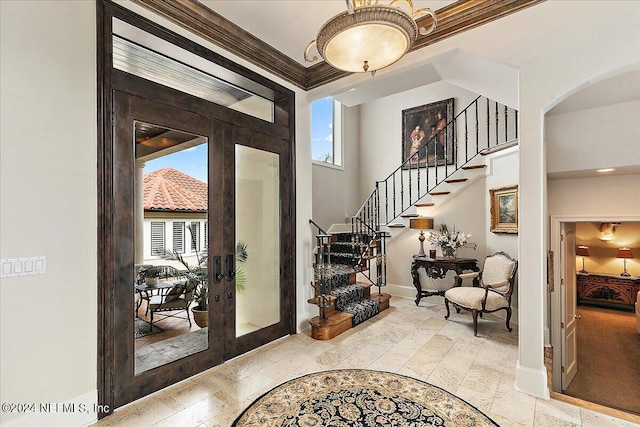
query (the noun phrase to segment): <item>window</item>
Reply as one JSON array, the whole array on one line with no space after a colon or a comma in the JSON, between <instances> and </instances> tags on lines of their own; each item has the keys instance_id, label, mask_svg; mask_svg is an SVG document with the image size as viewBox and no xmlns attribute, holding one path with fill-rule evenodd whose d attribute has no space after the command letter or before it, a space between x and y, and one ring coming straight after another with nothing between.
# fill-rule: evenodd
<instances>
[{"instance_id":1,"label":"window","mask_svg":"<svg viewBox=\"0 0 640 427\"><path fill-rule=\"evenodd\" d=\"M184 253L185 251L184 236L185 238L185 222L173 222L173 251L176 253Z\"/></svg>"},{"instance_id":2,"label":"window","mask_svg":"<svg viewBox=\"0 0 640 427\"><path fill-rule=\"evenodd\" d=\"M192 222L190 226L191 232L191 251L194 252L200 250L200 223L198 222Z\"/></svg>"},{"instance_id":3,"label":"window","mask_svg":"<svg viewBox=\"0 0 640 427\"><path fill-rule=\"evenodd\" d=\"M156 256L163 255L165 250L165 222L151 222L151 255Z\"/></svg>"},{"instance_id":4,"label":"window","mask_svg":"<svg viewBox=\"0 0 640 427\"><path fill-rule=\"evenodd\" d=\"M342 107L341 103L329 97L314 101L311 105L311 134L312 156L312 161L322 164L328 164L336 166L342 166Z\"/></svg>"}]
</instances>

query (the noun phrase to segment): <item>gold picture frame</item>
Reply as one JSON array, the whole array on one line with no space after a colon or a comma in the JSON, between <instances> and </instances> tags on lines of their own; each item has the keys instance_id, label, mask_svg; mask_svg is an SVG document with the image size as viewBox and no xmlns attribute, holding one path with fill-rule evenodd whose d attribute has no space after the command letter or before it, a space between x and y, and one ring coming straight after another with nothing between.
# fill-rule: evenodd
<instances>
[{"instance_id":1,"label":"gold picture frame","mask_svg":"<svg viewBox=\"0 0 640 427\"><path fill-rule=\"evenodd\" d=\"M502 187L494 188L489 190L491 207L490 209L491 219L491 226L490 231L494 233L505 233L518 234L518 185L511 185Z\"/></svg>"}]
</instances>

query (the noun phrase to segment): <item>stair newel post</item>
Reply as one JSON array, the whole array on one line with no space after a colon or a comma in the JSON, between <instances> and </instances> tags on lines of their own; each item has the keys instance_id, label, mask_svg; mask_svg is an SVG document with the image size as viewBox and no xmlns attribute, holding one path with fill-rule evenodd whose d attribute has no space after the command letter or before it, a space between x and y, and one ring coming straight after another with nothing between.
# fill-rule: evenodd
<instances>
[{"instance_id":1,"label":"stair newel post","mask_svg":"<svg viewBox=\"0 0 640 427\"><path fill-rule=\"evenodd\" d=\"M315 267L315 271L317 283L317 302L320 312L320 320L327 320L326 310L331 304L328 294L330 290L329 282L331 277L331 254L330 250L331 242L331 235L323 234L319 234L316 236L318 248L317 261Z\"/></svg>"},{"instance_id":2,"label":"stair newel post","mask_svg":"<svg viewBox=\"0 0 640 427\"><path fill-rule=\"evenodd\" d=\"M381 231L377 231L375 235L376 237L376 285L378 288L378 297L382 296L381 288L386 286L386 267L387 269L386 260L386 232Z\"/></svg>"}]
</instances>

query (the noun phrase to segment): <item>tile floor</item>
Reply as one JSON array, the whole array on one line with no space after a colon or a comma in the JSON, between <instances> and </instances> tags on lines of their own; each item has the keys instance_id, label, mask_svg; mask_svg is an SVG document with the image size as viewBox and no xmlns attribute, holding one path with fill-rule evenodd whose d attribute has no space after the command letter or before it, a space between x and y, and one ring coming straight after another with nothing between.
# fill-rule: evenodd
<instances>
[{"instance_id":1,"label":"tile floor","mask_svg":"<svg viewBox=\"0 0 640 427\"><path fill-rule=\"evenodd\" d=\"M98 422L95 426L164 426L227 427L256 398L286 380L316 371L345 368L363 368L395 372L420 379L443 388L474 405L502 426L540 426L627 427L640 425L555 400L542 400L515 391L514 386L517 357L517 329L509 333L501 320L487 316L479 324L478 338L473 336L470 313L453 314L449 321L444 319L444 305L440 296L422 299L418 308L411 299L392 298L390 308L376 317L330 341L317 341L302 333L279 340L119 409L112 415Z\"/></svg>"}]
</instances>

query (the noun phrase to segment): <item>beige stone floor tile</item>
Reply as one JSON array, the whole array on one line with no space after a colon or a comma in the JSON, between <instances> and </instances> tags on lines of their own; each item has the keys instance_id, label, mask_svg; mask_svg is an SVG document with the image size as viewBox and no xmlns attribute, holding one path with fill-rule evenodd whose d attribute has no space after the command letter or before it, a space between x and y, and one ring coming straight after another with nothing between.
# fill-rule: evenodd
<instances>
[{"instance_id":1,"label":"beige stone floor tile","mask_svg":"<svg viewBox=\"0 0 640 427\"><path fill-rule=\"evenodd\" d=\"M580 408L570 404L553 399L547 400L537 398L536 403L535 416L537 421L539 415L542 414L547 415L562 420L569 423L569 425L581 425L581 419Z\"/></svg>"},{"instance_id":2,"label":"beige stone floor tile","mask_svg":"<svg viewBox=\"0 0 640 427\"><path fill-rule=\"evenodd\" d=\"M369 365L368 369L383 371L387 371L394 372L398 371L407 361L411 356L411 355L406 352L402 352L390 351L392 352L387 352L375 360Z\"/></svg>"},{"instance_id":3,"label":"beige stone floor tile","mask_svg":"<svg viewBox=\"0 0 640 427\"><path fill-rule=\"evenodd\" d=\"M581 413L582 427L637 427L639 424L634 423L622 420L606 415L593 411L581 407Z\"/></svg>"},{"instance_id":4,"label":"beige stone floor tile","mask_svg":"<svg viewBox=\"0 0 640 427\"><path fill-rule=\"evenodd\" d=\"M502 377L502 372L483 366L472 365L467 372L463 379L461 386L465 388L491 397L491 401L496 393Z\"/></svg>"},{"instance_id":5,"label":"beige stone floor tile","mask_svg":"<svg viewBox=\"0 0 640 427\"><path fill-rule=\"evenodd\" d=\"M464 400L486 414L489 413L493 400L494 396L493 394L485 393L470 389L465 387L463 382L463 385L456 390L454 394L458 397Z\"/></svg>"},{"instance_id":6,"label":"beige stone floor tile","mask_svg":"<svg viewBox=\"0 0 640 427\"><path fill-rule=\"evenodd\" d=\"M505 373L502 378L497 390L491 409L492 413L499 415L518 423L529 426L533 425L534 416L535 412L536 398L522 393L517 392L514 388L514 377Z\"/></svg>"},{"instance_id":7,"label":"beige stone floor tile","mask_svg":"<svg viewBox=\"0 0 640 427\"><path fill-rule=\"evenodd\" d=\"M208 396L208 397L197 402L152 425L155 427L164 427L187 426L191 426L196 425L208 420L217 413L221 412L229 406L229 405L214 396Z\"/></svg>"},{"instance_id":8,"label":"beige stone floor tile","mask_svg":"<svg viewBox=\"0 0 640 427\"><path fill-rule=\"evenodd\" d=\"M547 414L543 412L536 412L533 425L535 427L579 427L581 424L576 424L561 418L556 417L552 415Z\"/></svg>"},{"instance_id":9,"label":"beige stone floor tile","mask_svg":"<svg viewBox=\"0 0 640 427\"><path fill-rule=\"evenodd\" d=\"M501 427L532 427L532 423L530 424L525 424L496 413L492 412L486 412L484 413L494 421Z\"/></svg>"},{"instance_id":10,"label":"beige stone floor tile","mask_svg":"<svg viewBox=\"0 0 640 427\"><path fill-rule=\"evenodd\" d=\"M479 321L479 336L474 338L470 312L453 313L449 320L444 319L444 306L442 297L423 298L418 307L411 298L393 298L389 310L329 341L318 341L311 338L309 331L283 338L116 410L114 414L98 422L96 426L172 426L227 427L256 399L277 385L309 373L342 368L364 368L394 372L431 383L453 393L478 408L503 427L551 427L555 426L604 427L625 427L640 426L558 401L537 399L514 390L516 364L519 358L517 327L511 333L506 330L503 317L489 315ZM172 327L185 329L186 322L178 320Z\"/></svg>"}]
</instances>

